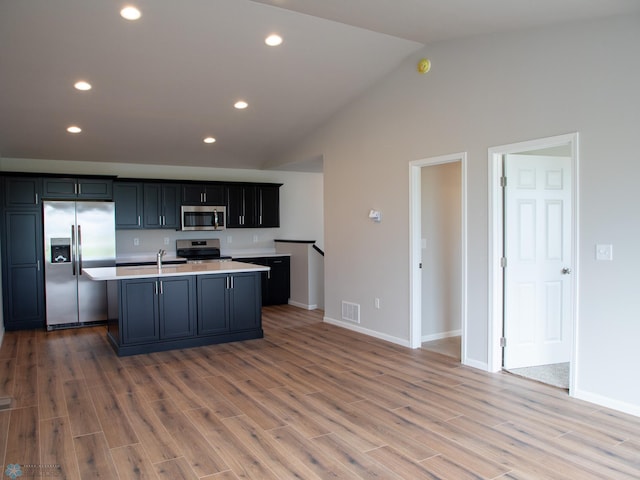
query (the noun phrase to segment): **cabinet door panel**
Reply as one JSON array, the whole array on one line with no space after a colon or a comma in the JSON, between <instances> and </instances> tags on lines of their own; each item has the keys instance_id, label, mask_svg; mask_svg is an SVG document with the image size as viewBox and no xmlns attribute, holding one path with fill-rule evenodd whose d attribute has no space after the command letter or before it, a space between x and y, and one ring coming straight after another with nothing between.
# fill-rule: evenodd
<instances>
[{"instance_id":1,"label":"cabinet door panel","mask_svg":"<svg viewBox=\"0 0 640 480\"><path fill-rule=\"evenodd\" d=\"M27 266L25 267L10 267L10 273L9 296L8 300L9 310L9 318L6 319L8 327L11 323L30 321L41 322L44 327L44 307L42 291L42 272L36 267Z\"/></svg>"},{"instance_id":2,"label":"cabinet door panel","mask_svg":"<svg viewBox=\"0 0 640 480\"><path fill-rule=\"evenodd\" d=\"M195 301L195 294L193 277L176 277L174 278L165 278L160 281L160 329L161 327L160 336L163 339L177 338L193 336L195 332L195 318L196 314Z\"/></svg>"},{"instance_id":3,"label":"cabinet door panel","mask_svg":"<svg viewBox=\"0 0 640 480\"><path fill-rule=\"evenodd\" d=\"M165 228L179 228L181 223L180 220L180 209L179 192L180 188L179 185L163 185L161 189L161 200L162 214L164 219L163 226Z\"/></svg>"},{"instance_id":4,"label":"cabinet door panel","mask_svg":"<svg viewBox=\"0 0 640 480\"><path fill-rule=\"evenodd\" d=\"M227 305L227 276L223 275L206 275L197 277L198 307L198 332L200 335L221 333L229 331L229 317Z\"/></svg>"},{"instance_id":5,"label":"cabinet door panel","mask_svg":"<svg viewBox=\"0 0 640 480\"><path fill-rule=\"evenodd\" d=\"M5 212L5 222L4 237L2 241L3 259L3 286L5 311L4 321L6 329L33 328L43 327L45 322L44 287L44 273L41 267L41 263L43 247L42 235L41 212L32 210L28 211L13 210Z\"/></svg>"},{"instance_id":6,"label":"cabinet door panel","mask_svg":"<svg viewBox=\"0 0 640 480\"><path fill-rule=\"evenodd\" d=\"M143 205L144 219L143 223L145 228L159 228L161 225L161 210L160 197L161 187L157 184L144 184L143 189Z\"/></svg>"},{"instance_id":7,"label":"cabinet door panel","mask_svg":"<svg viewBox=\"0 0 640 480\"><path fill-rule=\"evenodd\" d=\"M40 203L41 191L41 178L36 178L7 177L5 180L5 205L8 207L35 207Z\"/></svg>"},{"instance_id":8,"label":"cabinet door panel","mask_svg":"<svg viewBox=\"0 0 640 480\"><path fill-rule=\"evenodd\" d=\"M45 178L43 184L43 196L46 198L74 198L77 194L77 186L75 178Z\"/></svg>"},{"instance_id":9,"label":"cabinet door panel","mask_svg":"<svg viewBox=\"0 0 640 480\"><path fill-rule=\"evenodd\" d=\"M108 179L78 179L78 197L86 199L96 199L111 200L113 197L113 181Z\"/></svg>"},{"instance_id":10,"label":"cabinet door panel","mask_svg":"<svg viewBox=\"0 0 640 480\"><path fill-rule=\"evenodd\" d=\"M138 229L142 228L142 217L143 201L142 184L138 183L116 183L114 186L115 215L116 229Z\"/></svg>"},{"instance_id":11,"label":"cabinet door panel","mask_svg":"<svg viewBox=\"0 0 640 480\"><path fill-rule=\"evenodd\" d=\"M279 186L259 186L258 217L258 223L260 227L267 228L280 227L279 206Z\"/></svg>"},{"instance_id":12,"label":"cabinet door panel","mask_svg":"<svg viewBox=\"0 0 640 480\"><path fill-rule=\"evenodd\" d=\"M259 327L261 322L261 277L259 273L255 274L239 274L233 275L231 302L230 308L231 326L231 331L250 329Z\"/></svg>"},{"instance_id":13,"label":"cabinet door panel","mask_svg":"<svg viewBox=\"0 0 640 480\"><path fill-rule=\"evenodd\" d=\"M269 259L268 265L271 267L269 278L268 298L263 300L263 305L268 305L287 304L290 296L290 257L274 257Z\"/></svg>"},{"instance_id":14,"label":"cabinet door panel","mask_svg":"<svg viewBox=\"0 0 640 480\"><path fill-rule=\"evenodd\" d=\"M121 299L122 305L121 310L126 321L124 322L123 343L140 343L154 341L159 339L159 320L158 304L156 292L156 280L140 279L142 280L124 280L121 284Z\"/></svg>"}]
</instances>

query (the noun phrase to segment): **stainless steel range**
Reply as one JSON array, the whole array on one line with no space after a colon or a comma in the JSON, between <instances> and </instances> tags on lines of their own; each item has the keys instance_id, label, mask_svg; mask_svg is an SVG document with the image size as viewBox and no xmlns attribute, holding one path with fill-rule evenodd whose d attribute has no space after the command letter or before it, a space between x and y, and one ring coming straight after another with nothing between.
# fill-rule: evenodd
<instances>
[{"instance_id":1,"label":"stainless steel range","mask_svg":"<svg viewBox=\"0 0 640 480\"><path fill-rule=\"evenodd\" d=\"M232 260L230 256L222 256L220 252L220 239L202 239L200 240L176 240L176 255L186 259L188 263L194 263L215 262Z\"/></svg>"}]
</instances>

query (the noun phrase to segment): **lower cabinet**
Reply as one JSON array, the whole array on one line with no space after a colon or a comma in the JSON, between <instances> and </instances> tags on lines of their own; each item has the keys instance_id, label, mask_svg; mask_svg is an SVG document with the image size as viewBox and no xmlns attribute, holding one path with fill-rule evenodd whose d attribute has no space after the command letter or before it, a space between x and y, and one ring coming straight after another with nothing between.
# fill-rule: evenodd
<instances>
[{"instance_id":1,"label":"lower cabinet","mask_svg":"<svg viewBox=\"0 0 640 480\"><path fill-rule=\"evenodd\" d=\"M261 282L260 271L230 274L211 274L115 280L108 282L109 307L108 338L118 355L128 355L249 339L262 338L261 315Z\"/></svg>"},{"instance_id":2,"label":"lower cabinet","mask_svg":"<svg viewBox=\"0 0 640 480\"><path fill-rule=\"evenodd\" d=\"M197 277L198 303L198 334L212 334L224 332L235 332L261 328L261 281L259 273L240 273L229 275L202 275Z\"/></svg>"},{"instance_id":3,"label":"lower cabinet","mask_svg":"<svg viewBox=\"0 0 640 480\"><path fill-rule=\"evenodd\" d=\"M274 256L270 257L242 258L237 260L244 262L260 265L269 266L270 270L266 272L262 272L262 306L273 305L287 304L290 296L290 256Z\"/></svg>"},{"instance_id":4,"label":"lower cabinet","mask_svg":"<svg viewBox=\"0 0 640 480\"><path fill-rule=\"evenodd\" d=\"M122 280L120 285L121 311L122 318L128 320L123 324L122 339L123 344L132 344L187 337L193 336L195 332L196 314L195 302L196 304L195 286L192 275L184 277L166 277L162 278Z\"/></svg>"},{"instance_id":5,"label":"lower cabinet","mask_svg":"<svg viewBox=\"0 0 640 480\"><path fill-rule=\"evenodd\" d=\"M2 289L4 326L6 330L15 330L41 328L45 327L45 305L43 259L43 238L41 216L41 211L33 209L8 209L4 211L0 240L0 244L2 251Z\"/></svg>"}]
</instances>

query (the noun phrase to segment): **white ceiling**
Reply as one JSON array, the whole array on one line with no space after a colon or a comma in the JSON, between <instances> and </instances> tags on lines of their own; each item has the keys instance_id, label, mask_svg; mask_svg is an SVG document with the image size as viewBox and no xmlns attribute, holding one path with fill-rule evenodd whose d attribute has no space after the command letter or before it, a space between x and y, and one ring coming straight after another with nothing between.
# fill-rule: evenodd
<instances>
[{"instance_id":1,"label":"white ceiling","mask_svg":"<svg viewBox=\"0 0 640 480\"><path fill-rule=\"evenodd\" d=\"M638 0L132 0L144 13L138 22L127 22L118 15L123 3L106 0L0 0L0 156L7 158L33 158L241 168L259 168L302 139L424 44L455 38L640 10ZM283 35L285 44L276 48L265 47L263 40L271 31ZM72 84L82 77L95 86L90 92L77 92ZM307 165L291 165L296 170L321 169L321 158L313 158ZM64 129L74 122L84 129L79 135L68 134ZM240 112L232 104L241 97L249 102L249 108ZM210 146L201 141L210 134L219 140Z\"/></svg>"}]
</instances>

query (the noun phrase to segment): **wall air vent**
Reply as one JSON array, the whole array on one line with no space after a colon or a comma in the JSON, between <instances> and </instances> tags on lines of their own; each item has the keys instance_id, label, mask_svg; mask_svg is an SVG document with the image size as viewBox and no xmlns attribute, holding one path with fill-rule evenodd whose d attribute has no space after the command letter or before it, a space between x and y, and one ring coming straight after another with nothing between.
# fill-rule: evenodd
<instances>
[{"instance_id":1,"label":"wall air vent","mask_svg":"<svg viewBox=\"0 0 640 480\"><path fill-rule=\"evenodd\" d=\"M348 321L356 323L360 323L360 305L354 303L343 301L342 304L342 320Z\"/></svg>"}]
</instances>

